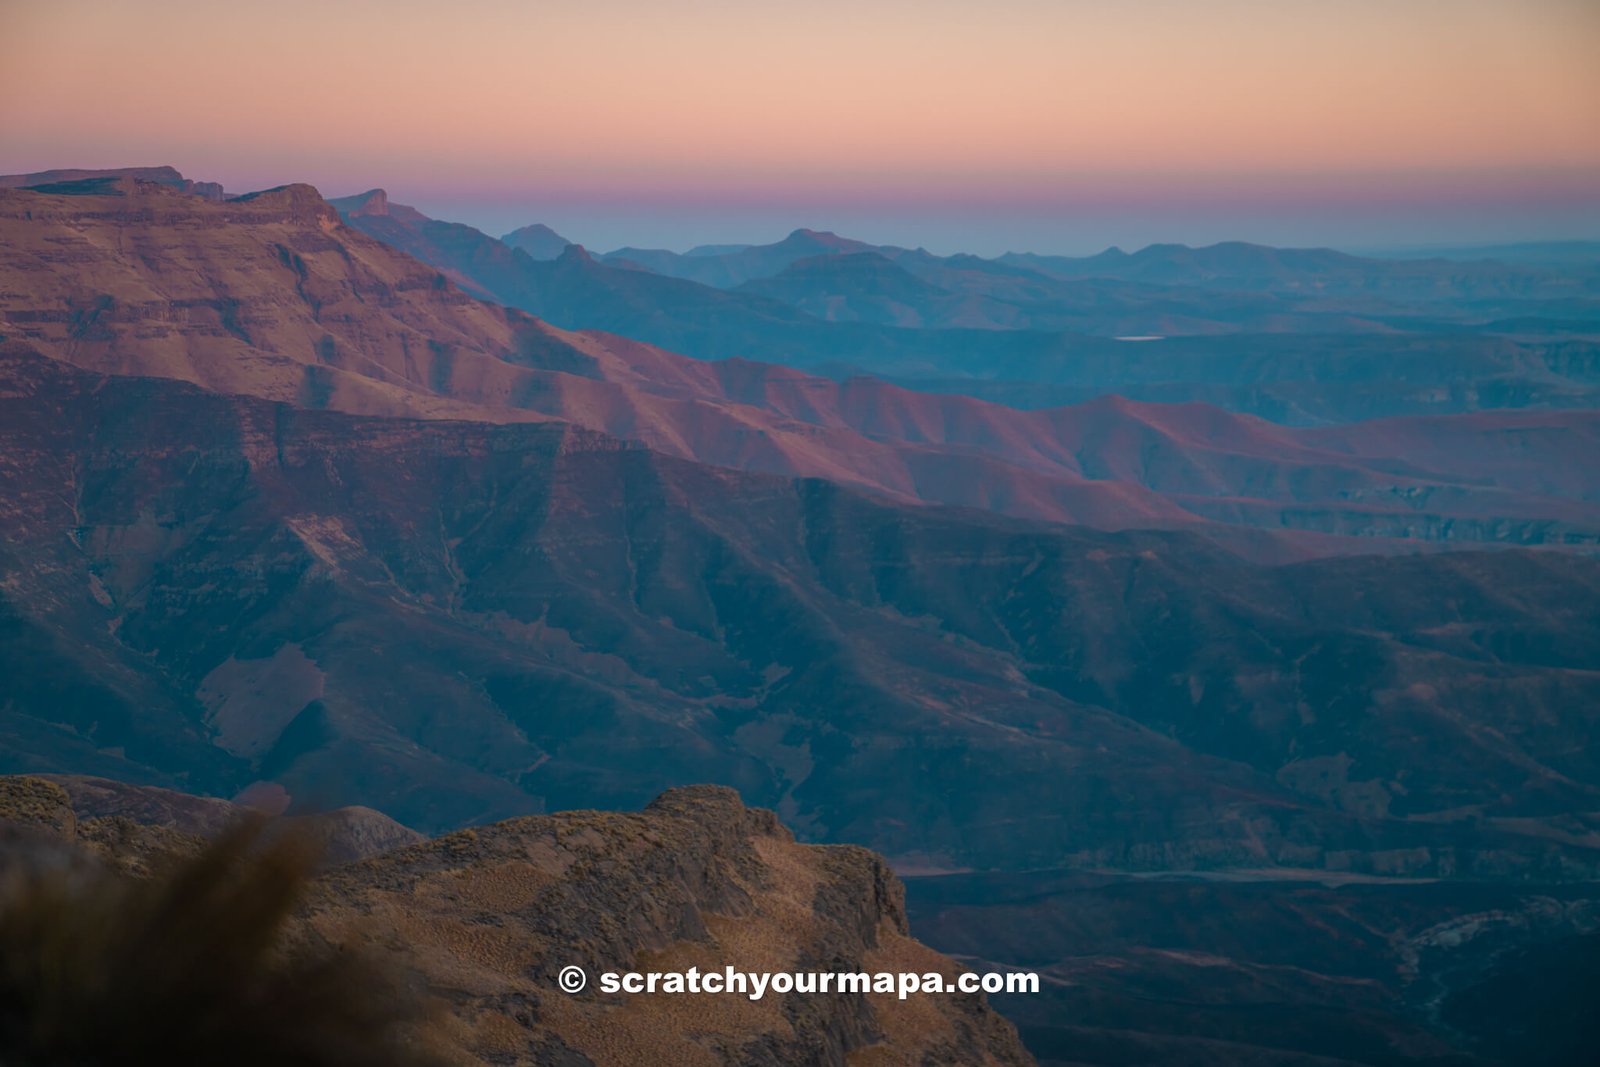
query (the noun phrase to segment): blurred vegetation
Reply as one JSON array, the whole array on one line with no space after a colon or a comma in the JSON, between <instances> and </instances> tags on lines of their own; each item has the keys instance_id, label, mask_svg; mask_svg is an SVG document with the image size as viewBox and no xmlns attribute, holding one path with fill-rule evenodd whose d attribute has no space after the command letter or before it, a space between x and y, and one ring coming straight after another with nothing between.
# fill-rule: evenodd
<instances>
[{"instance_id":1,"label":"blurred vegetation","mask_svg":"<svg viewBox=\"0 0 1600 1067\"><path fill-rule=\"evenodd\" d=\"M190 1064L409 1067L441 1062L424 1047L427 1020L402 971L372 954L327 945L298 931L292 916L318 856L315 843L300 834L263 835L263 822L243 822L197 851L159 863L150 877L140 878L55 843L20 863L18 850L0 848L0 1065Z\"/></svg>"}]
</instances>

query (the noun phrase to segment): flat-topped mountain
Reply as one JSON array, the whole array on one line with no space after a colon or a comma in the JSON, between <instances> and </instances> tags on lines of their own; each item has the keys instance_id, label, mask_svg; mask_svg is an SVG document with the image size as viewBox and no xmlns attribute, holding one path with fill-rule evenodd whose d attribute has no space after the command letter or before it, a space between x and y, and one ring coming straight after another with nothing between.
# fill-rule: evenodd
<instances>
[{"instance_id":1,"label":"flat-topped mountain","mask_svg":"<svg viewBox=\"0 0 1600 1067\"><path fill-rule=\"evenodd\" d=\"M0 189L91 183L123 178L161 185L215 201L225 199L224 189L219 183L189 180L171 166L154 166L105 169L58 169L22 174L0 175Z\"/></svg>"},{"instance_id":2,"label":"flat-topped mountain","mask_svg":"<svg viewBox=\"0 0 1600 1067\"><path fill-rule=\"evenodd\" d=\"M509 369L506 358L544 342L545 335L530 318L473 300L443 279L437 271L343 227L336 211L309 186L290 186L220 202L208 202L166 186L124 178L112 195L66 195L15 190L0 192L1 242L8 270L3 312L6 335L30 337L58 357L104 373L156 375L190 381L208 389L376 412L464 413L442 395L455 373L467 377Z\"/></svg>"}]
</instances>

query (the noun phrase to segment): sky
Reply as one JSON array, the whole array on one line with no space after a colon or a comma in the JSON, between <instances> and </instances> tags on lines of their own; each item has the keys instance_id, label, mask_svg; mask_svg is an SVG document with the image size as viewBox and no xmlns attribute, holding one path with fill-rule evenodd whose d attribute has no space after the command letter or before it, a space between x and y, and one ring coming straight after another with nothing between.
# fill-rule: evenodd
<instances>
[{"instance_id":1,"label":"sky","mask_svg":"<svg viewBox=\"0 0 1600 1067\"><path fill-rule=\"evenodd\" d=\"M1089 252L1114 244L1235 239L1348 248L1600 237L1600 0L805 0L348 0L0 0L0 172L163 163L237 191L307 180L331 197L382 185L394 200L497 233L538 220L595 249L772 240L801 225L942 252Z\"/></svg>"}]
</instances>

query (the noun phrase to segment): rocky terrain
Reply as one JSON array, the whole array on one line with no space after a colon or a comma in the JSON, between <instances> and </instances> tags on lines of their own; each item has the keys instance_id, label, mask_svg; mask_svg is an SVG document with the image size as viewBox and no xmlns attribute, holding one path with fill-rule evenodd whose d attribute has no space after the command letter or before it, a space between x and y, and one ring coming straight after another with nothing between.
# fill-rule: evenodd
<instances>
[{"instance_id":1,"label":"rocky terrain","mask_svg":"<svg viewBox=\"0 0 1600 1067\"><path fill-rule=\"evenodd\" d=\"M562 966L580 965L596 976L603 971L721 969L958 972L961 968L908 936L901 885L881 859L859 848L799 846L771 812L745 808L731 790L700 786L666 792L640 813L573 812L482 826L413 845L400 843L335 867L311 884L301 906L302 935L345 949L382 947L437 1008L435 1031L424 1036L448 1063L549 1065L723 1064L1031 1064L1012 1026L988 1007L982 995L897 998L893 995L638 995L562 992L555 979ZM167 817L224 803L122 786L123 807L146 817L96 817L80 798L100 799L102 785L0 777L0 855L8 865L30 863L29 839L3 835L6 827L32 826L142 874L200 846L203 836L177 827Z\"/></svg>"},{"instance_id":2,"label":"rocky terrain","mask_svg":"<svg viewBox=\"0 0 1600 1067\"><path fill-rule=\"evenodd\" d=\"M123 867L144 872L164 853L188 854L256 808L218 798L193 795L166 789L80 775L41 775L37 776L0 776L0 822L42 826ZM424 836L369 808L346 807L278 820L276 831L303 836L314 843L323 863L334 866L421 842Z\"/></svg>"},{"instance_id":3,"label":"rocky terrain","mask_svg":"<svg viewBox=\"0 0 1600 1067\"><path fill-rule=\"evenodd\" d=\"M1592 462L1600 421L1593 411L1499 413L1357 427L1295 430L1202 405L1152 405L1110 397L1073 407L1024 413L967 398L916 393L865 377L838 383L767 363L697 361L614 336L568 332L472 298L456 286L505 299L510 276L535 265L527 255L462 226L431 220L374 192L343 205L349 225L309 187L297 186L220 203L205 202L174 187L121 176L0 194L0 248L15 267L0 298L0 333L86 370L179 378L218 391L358 413L497 422L556 420L632 440L664 454L764 473L820 477L908 502L940 503L1101 528L1193 528L1253 558L1283 560L1420 543L1595 544L1600 538L1600 473ZM444 265L437 273L352 227Z\"/></svg>"},{"instance_id":4,"label":"rocky terrain","mask_svg":"<svg viewBox=\"0 0 1600 1067\"><path fill-rule=\"evenodd\" d=\"M918 329L818 318L784 302L861 267L883 301L849 305L857 319L934 298L896 272L1003 303L1027 267L840 247L747 256L787 297L725 290L567 248L551 261L369 194L333 206L305 185L218 201L168 175L72 173L0 197L0 773L56 776L89 839L159 852L211 832L240 805L312 819L340 866L310 921L335 941L378 912L409 923L405 944L480 1055L563 1062L540 1023L594 1062L642 1054L649 1005L551 999L536 977L562 951L605 962L641 952L696 956L742 916L791 924L788 951L909 952L879 861L798 846L726 795L669 791L712 781L776 812L805 841L869 845L908 878L913 927L943 952L1049 974L1045 994L1003 1004L1049 1063L1572 1064L1588 1035L1575 997L1526 995L1534 974L1591 975L1599 856L1600 479L1587 343L1480 331L1293 333L1293 356L1264 334L1032 345L1038 331ZM937 363L981 334L1008 338L987 382L1003 394L1013 370L1087 392L1081 405L1027 411L860 378L837 381L790 368L783 336ZM670 1053L878 1057L905 1025L957 1060L991 1024L845 1013L821 1020L766 1004ZM625 336L563 329L506 306L536 297L718 342L773 361L691 359ZM1156 404L1097 394L1111 372L1155 390L1262 390L1322 425L1292 427L1202 403ZM1277 271L1274 290L1350 266L1224 250L1192 270ZM853 936L813 906L831 879L879 900ZM538 903L584 936L497 927L494 914ZM1087 306L1154 282L1127 277L1081 293ZM1348 424L1328 413L1389 404L1397 417ZM680 864L696 854L725 860L708 882ZM616 896L618 871L655 897ZM1512 299L1474 269L1485 302ZM751 951L779 951L766 926Z\"/></svg>"},{"instance_id":5,"label":"rocky terrain","mask_svg":"<svg viewBox=\"0 0 1600 1067\"><path fill-rule=\"evenodd\" d=\"M429 832L550 807L636 807L664 788L701 779L735 784L813 838L864 842L901 859L944 868L1086 864L1159 868L1274 863L1398 873L1594 871L1599 851L1569 813L1600 810L1593 727L1600 563L1558 553L1496 552L1256 566L1188 534L1107 533L884 502L817 481L780 479L691 464L570 427L367 418L213 394L159 378L104 378L36 357L9 362L0 412L0 478L4 479L5 770L89 773L229 796L250 787L286 790L290 807L369 805Z\"/></svg>"}]
</instances>

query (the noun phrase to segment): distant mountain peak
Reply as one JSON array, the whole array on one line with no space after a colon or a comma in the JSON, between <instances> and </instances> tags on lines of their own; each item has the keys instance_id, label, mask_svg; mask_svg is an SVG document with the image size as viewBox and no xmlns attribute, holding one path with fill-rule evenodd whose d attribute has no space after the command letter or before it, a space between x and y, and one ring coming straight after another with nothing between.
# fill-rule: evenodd
<instances>
[{"instance_id":1,"label":"distant mountain peak","mask_svg":"<svg viewBox=\"0 0 1600 1067\"><path fill-rule=\"evenodd\" d=\"M734 243L730 244L711 244L697 245L682 254L686 257L701 257L729 255L748 250L753 246L746 243Z\"/></svg>"},{"instance_id":2,"label":"distant mountain peak","mask_svg":"<svg viewBox=\"0 0 1600 1067\"><path fill-rule=\"evenodd\" d=\"M326 203L318 190L312 185L305 183L291 183L279 186L247 193L231 198L232 202L240 203L245 202Z\"/></svg>"},{"instance_id":3,"label":"distant mountain peak","mask_svg":"<svg viewBox=\"0 0 1600 1067\"><path fill-rule=\"evenodd\" d=\"M580 264L593 265L596 261L583 245L575 243L568 243L557 258L557 262L565 264Z\"/></svg>"},{"instance_id":4,"label":"distant mountain peak","mask_svg":"<svg viewBox=\"0 0 1600 1067\"><path fill-rule=\"evenodd\" d=\"M836 249L855 248L864 248L869 247L862 243L839 235L830 231L820 231L807 228L798 228L790 233L782 244L804 243Z\"/></svg>"},{"instance_id":5,"label":"distant mountain peak","mask_svg":"<svg viewBox=\"0 0 1600 1067\"><path fill-rule=\"evenodd\" d=\"M331 201L342 214L354 217L383 216L391 213L387 191L381 188L375 188L363 193Z\"/></svg>"},{"instance_id":6,"label":"distant mountain peak","mask_svg":"<svg viewBox=\"0 0 1600 1067\"><path fill-rule=\"evenodd\" d=\"M285 217L304 219L317 219L325 228L336 224L341 220L337 209L325 199L315 187L305 183L292 183L285 185L244 194L228 199L228 203L252 206L282 212Z\"/></svg>"},{"instance_id":7,"label":"distant mountain peak","mask_svg":"<svg viewBox=\"0 0 1600 1067\"><path fill-rule=\"evenodd\" d=\"M513 238L540 237L560 238L559 234L550 227L542 223L535 223L518 228L505 235L501 240L507 240ZM575 243L562 238L565 244L569 245Z\"/></svg>"},{"instance_id":8,"label":"distant mountain peak","mask_svg":"<svg viewBox=\"0 0 1600 1067\"><path fill-rule=\"evenodd\" d=\"M795 261L774 277L797 276L819 272L837 276L878 274L888 272L914 279L911 274L878 251L877 250L832 252L806 257Z\"/></svg>"},{"instance_id":9,"label":"distant mountain peak","mask_svg":"<svg viewBox=\"0 0 1600 1067\"><path fill-rule=\"evenodd\" d=\"M502 243L521 250L536 260L555 260L562 256L565 250L575 244L543 223L534 223L509 232L500 238Z\"/></svg>"},{"instance_id":10,"label":"distant mountain peak","mask_svg":"<svg viewBox=\"0 0 1600 1067\"><path fill-rule=\"evenodd\" d=\"M350 196L327 199L328 203L345 219L362 218L390 218L408 223L422 223L430 220L412 207L391 201L384 188L375 188Z\"/></svg>"}]
</instances>

